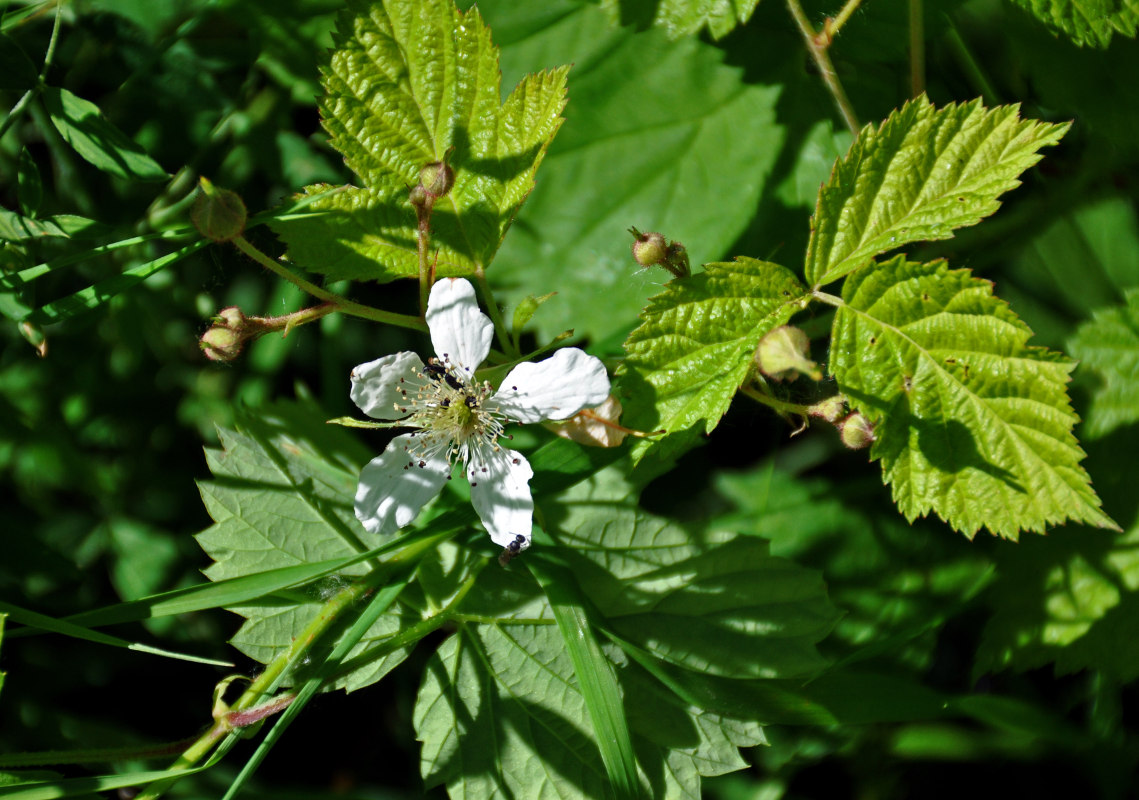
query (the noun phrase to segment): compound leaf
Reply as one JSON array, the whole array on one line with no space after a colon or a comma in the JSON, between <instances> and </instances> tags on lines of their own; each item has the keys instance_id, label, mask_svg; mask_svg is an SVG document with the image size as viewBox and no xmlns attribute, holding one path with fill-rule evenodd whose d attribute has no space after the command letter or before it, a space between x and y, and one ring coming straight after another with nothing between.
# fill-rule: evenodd
<instances>
[{"instance_id":1,"label":"compound leaf","mask_svg":"<svg viewBox=\"0 0 1139 800\"><path fill-rule=\"evenodd\" d=\"M986 109L978 101L935 108L923 95L905 104L876 129L867 125L819 192L806 261L806 279L817 287L834 281L866 264L875 256L911 242L951 238L953 229L973 225L999 209L998 197L1019 185L1018 176L1040 159L1038 149L1057 142L1069 126L1019 119L1017 105Z\"/></svg>"},{"instance_id":2,"label":"compound leaf","mask_svg":"<svg viewBox=\"0 0 1139 800\"><path fill-rule=\"evenodd\" d=\"M1032 331L992 292L990 283L973 277L967 270L950 270L944 262L917 264L899 257L883 264L871 264L847 279L833 329L830 369L849 401L877 426L871 457L882 461L884 480L891 485L894 501L909 521L932 511L971 538L981 526L998 535L1015 539L1021 530L1039 531L1068 519L1108 528L1118 527L1100 509L1100 503L1080 462L1084 455L1071 431L1076 419L1065 389L1073 363L1058 353L1026 345Z\"/></svg>"},{"instance_id":3,"label":"compound leaf","mask_svg":"<svg viewBox=\"0 0 1139 800\"><path fill-rule=\"evenodd\" d=\"M1139 25L1139 3L1135 0L1012 0L1050 28L1066 33L1076 44L1106 48L1115 32L1133 38Z\"/></svg>"},{"instance_id":4,"label":"compound leaf","mask_svg":"<svg viewBox=\"0 0 1139 800\"><path fill-rule=\"evenodd\" d=\"M621 385L629 397L625 403L627 424L648 431L662 429L670 433L680 433L695 427L709 433L715 427L748 374L757 344L766 332L784 323L802 307L805 289L788 269L773 263L742 257L731 263L708 264L702 274L669 283L663 292L652 299L641 317L643 323L631 333L625 344L627 355ZM634 451L643 455L647 447L643 445Z\"/></svg>"},{"instance_id":5,"label":"compound leaf","mask_svg":"<svg viewBox=\"0 0 1139 800\"><path fill-rule=\"evenodd\" d=\"M1073 355L1081 360L1083 366L1103 376L1103 386L1092 396L1092 404L1086 420L1085 435L1090 438L1097 438L1107 434L1118 427L1139 421L1139 288L1127 291L1125 306L1103 309L1093 312L1093 319L1080 327L1069 344Z\"/></svg>"},{"instance_id":6,"label":"compound leaf","mask_svg":"<svg viewBox=\"0 0 1139 800\"><path fill-rule=\"evenodd\" d=\"M416 217L407 195L425 165L447 159L455 172L452 190L436 202L431 219L433 257L438 275L470 275L490 263L512 221L533 186L535 172L562 120L567 67L525 76L501 106L498 52L477 9L462 14L447 0L425 0L415 3L354 1L342 19L329 66L323 70L322 116L333 146L344 154L347 165L363 179L364 188L348 187L312 204L312 210L327 213L302 219L276 221L273 226L289 245L291 258L308 269L335 278L388 280L417 274Z\"/></svg>"}]
</instances>

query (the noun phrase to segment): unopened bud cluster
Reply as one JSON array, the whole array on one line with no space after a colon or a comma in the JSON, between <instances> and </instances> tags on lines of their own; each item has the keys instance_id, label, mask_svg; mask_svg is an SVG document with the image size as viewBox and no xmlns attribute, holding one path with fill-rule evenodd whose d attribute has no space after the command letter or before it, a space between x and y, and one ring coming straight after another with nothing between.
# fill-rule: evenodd
<instances>
[{"instance_id":1,"label":"unopened bud cluster","mask_svg":"<svg viewBox=\"0 0 1139 800\"><path fill-rule=\"evenodd\" d=\"M680 279L690 275L690 262L684 245L679 242L669 242L662 234L654 232L644 233L632 226L628 231L635 237L631 249L634 260L641 266L646 268L656 266L664 268Z\"/></svg>"}]
</instances>

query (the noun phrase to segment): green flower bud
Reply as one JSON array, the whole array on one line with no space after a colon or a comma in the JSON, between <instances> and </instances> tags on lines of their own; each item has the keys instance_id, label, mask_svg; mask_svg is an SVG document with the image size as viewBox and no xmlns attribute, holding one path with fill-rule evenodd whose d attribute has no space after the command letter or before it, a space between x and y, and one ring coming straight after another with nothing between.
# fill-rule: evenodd
<instances>
[{"instance_id":1,"label":"green flower bud","mask_svg":"<svg viewBox=\"0 0 1139 800\"><path fill-rule=\"evenodd\" d=\"M434 199L447 195L453 186L454 182L454 170L444 161L428 164L421 169L419 176L419 186Z\"/></svg>"},{"instance_id":2,"label":"green flower bud","mask_svg":"<svg viewBox=\"0 0 1139 800\"><path fill-rule=\"evenodd\" d=\"M191 221L199 232L208 239L217 242L229 241L243 235L247 217L247 211L240 197L234 192L216 187L204 177L200 177L201 190L195 199L190 212Z\"/></svg>"},{"instance_id":3,"label":"green flower bud","mask_svg":"<svg viewBox=\"0 0 1139 800\"><path fill-rule=\"evenodd\" d=\"M760 341L754 359L757 367L765 375L775 380L792 379L803 373L815 381L821 380L822 373L817 364L809 358L810 344L808 337L802 330L792 326L781 326L768 332Z\"/></svg>"},{"instance_id":4,"label":"green flower bud","mask_svg":"<svg viewBox=\"0 0 1139 800\"><path fill-rule=\"evenodd\" d=\"M214 361L232 361L240 355L246 340L260 334L261 326L250 323L238 307L227 307L219 312L214 318L211 326L200 338L199 345L206 357Z\"/></svg>"},{"instance_id":5,"label":"green flower bud","mask_svg":"<svg viewBox=\"0 0 1139 800\"><path fill-rule=\"evenodd\" d=\"M815 417L820 418L832 424L838 422L846 412L845 396L838 394L825 399L818 402L808 408L808 415Z\"/></svg>"},{"instance_id":6,"label":"green flower bud","mask_svg":"<svg viewBox=\"0 0 1139 800\"><path fill-rule=\"evenodd\" d=\"M845 446L853 450L862 449L870 445L876 438L873 425L859 412L855 411L842 420L839 425L840 439Z\"/></svg>"},{"instance_id":7,"label":"green flower bud","mask_svg":"<svg viewBox=\"0 0 1139 800\"><path fill-rule=\"evenodd\" d=\"M641 266L646 268L663 263L668 253L668 243L664 236L657 232L642 233L633 226L628 231L635 237L631 248L634 259Z\"/></svg>"}]
</instances>

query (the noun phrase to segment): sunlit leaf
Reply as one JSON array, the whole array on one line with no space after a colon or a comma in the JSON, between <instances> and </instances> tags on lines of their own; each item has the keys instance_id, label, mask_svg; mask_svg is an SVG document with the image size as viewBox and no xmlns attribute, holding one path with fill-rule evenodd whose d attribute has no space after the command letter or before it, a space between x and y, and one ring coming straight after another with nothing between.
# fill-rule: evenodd
<instances>
[{"instance_id":1,"label":"sunlit leaf","mask_svg":"<svg viewBox=\"0 0 1139 800\"><path fill-rule=\"evenodd\" d=\"M1018 105L984 109L979 101L936 108L924 96L906 103L877 128L867 126L843 159L837 163L829 181L820 189L806 261L807 280L816 286L828 284L866 264L873 257L911 242L951 238L954 229L975 224L1000 208L997 197L1019 186L1018 176L1041 159L1038 149L1056 143L1069 126L1020 119Z\"/></svg>"},{"instance_id":2,"label":"sunlit leaf","mask_svg":"<svg viewBox=\"0 0 1139 800\"><path fill-rule=\"evenodd\" d=\"M498 52L477 9L460 14L449 0L426 0L416 3L356 1L342 20L329 66L324 71L323 119L332 141L364 183L312 204L327 215L273 224L289 245L291 258L306 268L336 278L388 280L418 274L416 217L407 195L425 165L446 159L455 171L453 189L437 201L431 216L432 259L437 275L470 275L488 265L533 185L534 175L561 121L567 68L527 75L501 103Z\"/></svg>"},{"instance_id":3,"label":"sunlit leaf","mask_svg":"<svg viewBox=\"0 0 1139 800\"><path fill-rule=\"evenodd\" d=\"M620 378L628 426L646 431L684 432L694 429L704 433L714 429L749 372L757 345L764 334L785 322L803 306L804 288L790 271L779 265L741 257L734 262L707 265L704 273L670 282L662 293L654 297L641 316L642 324L629 336L625 346L628 355ZM635 452L643 453L654 445L640 442Z\"/></svg>"},{"instance_id":4,"label":"sunlit leaf","mask_svg":"<svg viewBox=\"0 0 1139 800\"><path fill-rule=\"evenodd\" d=\"M899 257L886 263L867 266L847 279L834 324L830 367L847 399L876 425L871 457L882 462L884 480L890 484L895 502L908 520L933 512L971 538L982 526L994 534L1015 539L1022 530L1041 532L1068 519L1109 528L1117 527L1104 513L1080 462L1084 455L1071 431L1076 419L1065 390L1073 364L1060 354L1027 345L1031 332L993 292L991 285L963 270L950 270L943 262L916 264Z\"/></svg>"}]
</instances>

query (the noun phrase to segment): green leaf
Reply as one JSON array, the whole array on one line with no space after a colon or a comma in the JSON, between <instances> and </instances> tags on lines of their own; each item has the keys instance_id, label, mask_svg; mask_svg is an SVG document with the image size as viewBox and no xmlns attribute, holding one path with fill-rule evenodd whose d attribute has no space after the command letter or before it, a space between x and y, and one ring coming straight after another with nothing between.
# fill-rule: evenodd
<instances>
[{"instance_id":1,"label":"green leaf","mask_svg":"<svg viewBox=\"0 0 1139 800\"><path fill-rule=\"evenodd\" d=\"M22 92L33 88L38 80L37 69L30 59L13 39L6 34L0 32L0 91L11 92Z\"/></svg>"},{"instance_id":2,"label":"green leaf","mask_svg":"<svg viewBox=\"0 0 1139 800\"><path fill-rule=\"evenodd\" d=\"M19 203L21 211L25 216L34 216L39 209L43 199L43 185L39 170L34 158L25 145L20 151L17 167L17 179L19 190Z\"/></svg>"},{"instance_id":3,"label":"green leaf","mask_svg":"<svg viewBox=\"0 0 1139 800\"><path fill-rule=\"evenodd\" d=\"M951 238L953 229L973 225L999 208L998 196L1019 186L1018 175L1041 159L1038 149L1056 143L1069 126L1019 119L1017 104L985 110L979 100L937 109L922 95L891 114L879 128L866 127L819 192L806 259L806 279L816 287L828 284L863 266L875 256L912 242Z\"/></svg>"},{"instance_id":4,"label":"green leaf","mask_svg":"<svg viewBox=\"0 0 1139 800\"><path fill-rule=\"evenodd\" d=\"M645 4L630 0L603 0L602 5L623 20L643 25L648 24L663 28L671 38L676 39L695 34L706 26L714 39L723 38L737 26L747 22L760 0L665 0L655 4L650 16L644 13Z\"/></svg>"},{"instance_id":5,"label":"green leaf","mask_svg":"<svg viewBox=\"0 0 1139 800\"><path fill-rule=\"evenodd\" d=\"M514 218L532 188L535 172L562 120L567 67L525 76L501 106L498 52L477 9L460 14L449 0L368 3L356 0L342 20L331 62L323 73L326 96L321 106L332 144L364 182L364 188L351 187L311 205L327 215L294 221L277 220L273 226L289 245L291 258L306 268L336 278L389 280L417 274L416 217L407 195L425 165L447 159L456 173L452 190L436 202L431 218L432 258L438 275L470 275L490 264Z\"/></svg>"},{"instance_id":6,"label":"green leaf","mask_svg":"<svg viewBox=\"0 0 1139 800\"><path fill-rule=\"evenodd\" d=\"M43 101L53 124L62 136L82 158L102 170L123 179L142 181L162 181L170 177L142 148L106 119L96 105L73 94L64 88L45 87L42 92Z\"/></svg>"},{"instance_id":7,"label":"green leaf","mask_svg":"<svg viewBox=\"0 0 1139 800\"><path fill-rule=\"evenodd\" d=\"M428 663L414 713L417 736L422 742L421 769L427 786L445 783L452 797L550 797L596 800L615 797L590 732L585 705L570 657L556 626L532 624L465 626L444 643ZM621 659L619 651L609 647L610 658L616 658L619 678L625 696L643 781L650 789L649 796L663 800L700 797L700 777L746 766L735 749L764 742L759 726L680 706L678 702Z\"/></svg>"},{"instance_id":8,"label":"green leaf","mask_svg":"<svg viewBox=\"0 0 1139 800\"><path fill-rule=\"evenodd\" d=\"M1139 3L1135 0L1011 0L1052 29L1065 33L1077 44L1106 48L1115 32L1133 38L1139 25Z\"/></svg>"},{"instance_id":9,"label":"green leaf","mask_svg":"<svg viewBox=\"0 0 1139 800\"><path fill-rule=\"evenodd\" d=\"M298 426L273 424L271 420L246 419L243 432L220 430L223 450L206 453L215 480L200 484L203 500L215 524L195 537L203 548L215 561L205 572L213 580L240 577L268 570L363 553L379 540L367 533L355 518L353 500L359 473L334 454L354 449L345 432L332 426L304 430L313 438L301 438ZM230 642L243 653L265 664L290 646L299 632L324 609L323 597L347 577L370 571L368 564L358 564L310 590L288 591L228 608L248 620ZM368 659L365 654L409 623L403 614L382 615L350 655L361 658L360 666L335 684L352 690L376 681L406 657L407 647Z\"/></svg>"},{"instance_id":10,"label":"green leaf","mask_svg":"<svg viewBox=\"0 0 1139 800\"><path fill-rule=\"evenodd\" d=\"M1099 438L1119 427L1139 422L1139 288L1126 291L1125 305L1094 312L1092 320L1081 325L1069 345L1073 355L1081 360L1083 368L1093 370L1103 381L1102 385L1093 395L1091 408L1087 415L1084 433L1089 438Z\"/></svg>"},{"instance_id":11,"label":"green leaf","mask_svg":"<svg viewBox=\"0 0 1139 800\"><path fill-rule=\"evenodd\" d=\"M764 334L785 322L804 305L805 290L796 277L783 266L743 257L731 263L708 264L704 273L670 282L662 293L652 298L641 318L643 323L631 333L625 344L627 356L621 375L622 398L626 411L625 424L646 431L664 430L671 434L697 430L707 433L714 429L749 372L756 347ZM678 437L657 446L666 452L677 449L686 437ZM653 445L645 442L633 448L639 458Z\"/></svg>"},{"instance_id":12,"label":"green leaf","mask_svg":"<svg viewBox=\"0 0 1139 800\"><path fill-rule=\"evenodd\" d=\"M788 133L781 115L787 99L780 86L747 82L740 68L726 64L723 50L694 37L673 43L660 29L642 33L612 26L600 8L573 0L544 0L540 3L482 0L478 5L503 42L503 70L511 76L547 62L577 64L570 74L571 99L565 122L544 163L542 177L499 254L490 277L501 302L515 303L535 291L558 291L534 321L536 330L547 340L570 328L594 341L627 334L633 320L669 275L661 270L639 270L630 253L629 225L683 242L695 264L734 256L729 249L755 218L768 178L780 168Z\"/></svg>"},{"instance_id":13,"label":"green leaf","mask_svg":"<svg viewBox=\"0 0 1139 800\"><path fill-rule=\"evenodd\" d=\"M696 533L640 510L628 500L609 500L575 492L555 509L546 511L551 532L566 546L581 590L608 620L612 631L655 657L704 674L736 678L796 678L814 674L826 665L814 646L830 632L839 616L829 601L820 574L769 554L766 540L723 533Z\"/></svg>"},{"instance_id":14,"label":"green leaf","mask_svg":"<svg viewBox=\"0 0 1139 800\"><path fill-rule=\"evenodd\" d=\"M847 279L833 328L830 369L852 405L877 426L871 457L882 461L884 480L891 485L894 501L909 521L932 511L970 538L983 526L996 535L1015 539L1021 530L1041 532L1068 519L1108 528L1118 527L1103 512L1080 462L1084 455L1071 431L1076 419L1065 390L1073 364L1058 353L1026 345L1032 331L991 291L991 285L963 270L950 270L944 262L916 264L899 257L883 264L870 264Z\"/></svg>"}]
</instances>

